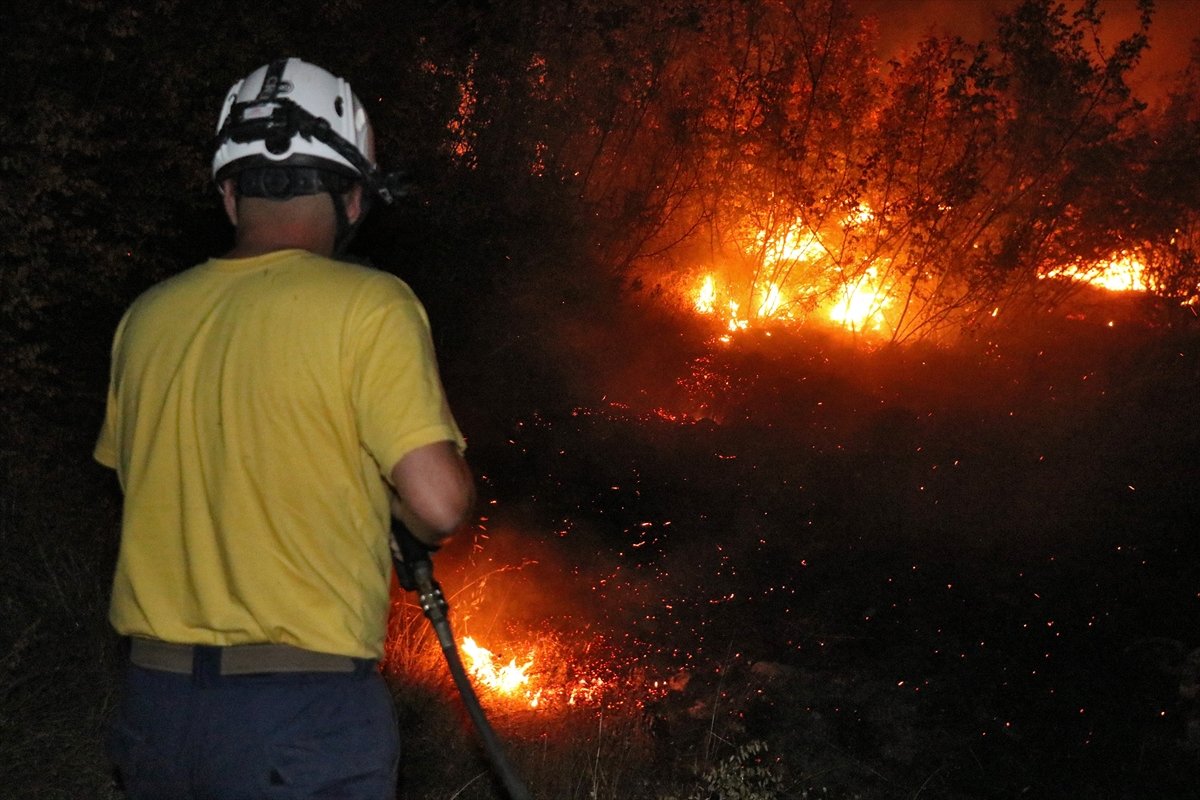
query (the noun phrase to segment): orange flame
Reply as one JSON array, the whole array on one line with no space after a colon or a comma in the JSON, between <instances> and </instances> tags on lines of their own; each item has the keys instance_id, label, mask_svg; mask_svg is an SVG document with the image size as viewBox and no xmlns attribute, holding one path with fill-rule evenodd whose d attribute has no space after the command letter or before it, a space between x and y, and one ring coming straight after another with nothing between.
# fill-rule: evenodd
<instances>
[{"instance_id":1,"label":"orange flame","mask_svg":"<svg viewBox=\"0 0 1200 800\"><path fill-rule=\"evenodd\" d=\"M882 330L885 324L884 311L893 304L893 299L877 276L875 268L869 268L858 278L847 282L835 291L831 303L825 307L828 319L853 331ZM791 299L777 283L771 283L759 294L761 298L752 317L743 316L738 301L730 299L726 301L725 326L730 333L748 329L753 320L788 320L793 319L785 310ZM696 312L705 315L720 315L714 276L707 273L693 296L692 304Z\"/></svg>"},{"instance_id":2,"label":"orange flame","mask_svg":"<svg viewBox=\"0 0 1200 800\"><path fill-rule=\"evenodd\" d=\"M884 323L883 310L892 304L892 299L882 287L878 279L875 267L870 267L860 277L845 284L838 290L834 304L828 311L830 319L852 330L882 330Z\"/></svg>"},{"instance_id":3,"label":"orange flame","mask_svg":"<svg viewBox=\"0 0 1200 800\"><path fill-rule=\"evenodd\" d=\"M530 692L528 688L530 681L530 672L533 662L532 657L522 665L518 665L515 658L504 665L498 665L494 654L489 650L478 645L472 637L464 637L461 644L462 650L469 658L468 670L475 679L486 688L500 695L527 699L532 707L536 707L539 693Z\"/></svg>"},{"instance_id":4,"label":"orange flame","mask_svg":"<svg viewBox=\"0 0 1200 800\"><path fill-rule=\"evenodd\" d=\"M884 311L894 303L888 289L873 267L869 267L854 280L845 279L832 254L841 248L830 249L825 240L832 236L843 235L873 221L874 213L868 205L861 204L839 222L840 233L816 230L797 218L774 234L751 228L743 240L748 254L761 259L763 281L756 279L749 288L750 303L746 307L732 298L721 299L716 275L705 274L690 298L695 312L722 318L728 331L733 334L761 321L796 321L797 308L813 306L819 296L829 297L817 307L829 321L858 332L884 330L885 324ZM728 341L728 333L721 340Z\"/></svg>"},{"instance_id":5,"label":"orange flame","mask_svg":"<svg viewBox=\"0 0 1200 800\"><path fill-rule=\"evenodd\" d=\"M1039 278L1065 278L1088 283L1094 286L1111 291L1127 291L1144 292L1153 289L1153 282L1146 273L1146 266L1140 259L1126 252L1112 254L1108 260L1085 264L1079 263L1048 269L1040 274Z\"/></svg>"},{"instance_id":6,"label":"orange flame","mask_svg":"<svg viewBox=\"0 0 1200 800\"><path fill-rule=\"evenodd\" d=\"M712 275L706 275L702 285L698 291L694 302L694 306L697 312L704 314L712 314L715 310L716 292L714 279Z\"/></svg>"},{"instance_id":7,"label":"orange flame","mask_svg":"<svg viewBox=\"0 0 1200 800\"><path fill-rule=\"evenodd\" d=\"M568 707L591 706L601 702L640 702L659 688L639 685L635 689L642 694L623 697L611 693L620 683L630 689L635 687L627 681L624 685L612 668L612 663L570 657L562 644L553 638L539 640L539 646L530 648L523 664L513 658L503 665L493 652L477 644L473 637L464 637L461 642L464 664L482 698L506 704L511 708L524 708L541 712Z\"/></svg>"}]
</instances>

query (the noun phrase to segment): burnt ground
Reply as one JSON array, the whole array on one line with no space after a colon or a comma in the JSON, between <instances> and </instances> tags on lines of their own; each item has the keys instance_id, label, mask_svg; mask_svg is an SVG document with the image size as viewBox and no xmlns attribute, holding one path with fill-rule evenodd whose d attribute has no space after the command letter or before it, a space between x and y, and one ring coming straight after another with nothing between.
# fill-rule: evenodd
<instances>
[{"instance_id":1,"label":"burnt ground","mask_svg":"<svg viewBox=\"0 0 1200 800\"><path fill-rule=\"evenodd\" d=\"M691 349L624 332L593 360L565 358L553 385L529 362L512 416L486 402L490 388L448 372L451 394L469 398L462 414L487 506L476 548L493 565L537 561L504 577L491 615L517 638L553 628L578 641L602 637L639 671L674 677L672 689L645 697L647 727L680 764L714 742L765 741L796 796L808 789L868 797L1192 797L1200 779L1200 549L1196 536L1200 337L1187 312L1149 315L1117 306L1049 315L1015 335L997 331L951 347L869 348L826 333L746 334L727 345L711 342ZM449 571L468 549L464 544L443 557Z\"/></svg>"}]
</instances>

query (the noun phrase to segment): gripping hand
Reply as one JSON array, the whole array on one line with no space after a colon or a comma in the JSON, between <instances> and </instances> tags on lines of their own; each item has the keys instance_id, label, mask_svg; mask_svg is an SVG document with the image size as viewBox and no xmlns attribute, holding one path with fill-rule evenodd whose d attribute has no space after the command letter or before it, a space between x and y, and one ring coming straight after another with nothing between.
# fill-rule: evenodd
<instances>
[{"instance_id":1,"label":"gripping hand","mask_svg":"<svg viewBox=\"0 0 1200 800\"><path fill-rule=\"evenodd\" d=\"M418 539L399 521L393 518L391 528L391 538L390 545L399 585L407 591L418 591L417 573L423 568L426 574L431 574L431 555L440 548L428 545Z\"/></svg>"}]
</instances>

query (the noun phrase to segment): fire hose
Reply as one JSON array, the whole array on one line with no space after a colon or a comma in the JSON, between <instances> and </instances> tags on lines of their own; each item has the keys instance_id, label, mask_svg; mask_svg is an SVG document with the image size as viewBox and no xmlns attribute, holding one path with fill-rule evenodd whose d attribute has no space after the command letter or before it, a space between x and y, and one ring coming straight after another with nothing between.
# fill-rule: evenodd
<instances>
[{"instance_id":1,"label":"fire hose","mask_svg":"<svg viewBox=\"0 0 1200 800\"><path fill-rule=\"evenodd\" d=\"M401 524L394 521L392 533L392 554L398 580L402 588L417 593L421 608L434 630L451 674L467 711L478 733L497 775L511 800L531 800L531 795L516 773L487 718L466 672L452 633L448 617L449 606L440 586L433 576L431 550L419 541Z\"/></svg>"}]
</instances>

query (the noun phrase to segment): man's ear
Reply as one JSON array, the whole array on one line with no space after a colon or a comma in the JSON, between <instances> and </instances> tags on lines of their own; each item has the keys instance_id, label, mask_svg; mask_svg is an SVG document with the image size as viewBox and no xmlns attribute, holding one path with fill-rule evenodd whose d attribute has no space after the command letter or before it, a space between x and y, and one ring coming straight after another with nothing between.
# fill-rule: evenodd
<instances>
[{"instance_id":1,"label":"man's ear","mask_svg":"<svg viewBox=\"0 0 1200 800\"><path fill-rule=\"evenodd\" d=\"M350 224L358 222L363 213L363 184L355 184L350 190L343 195L343 201L347 218Z\"/></svg>"},{"instance_id":2,"label":"man's ear","mask_svg":"<svg viewBox=\"0 0 1200 800\"><path fill-rule=\"evenodd\" d=\"M237 214L237 198L236 191L234 187L234 179L229 178L221 182L220 187L224 209L226 214L232 225L236 226L238 221Z\"/></svg>"}]
</instances>

